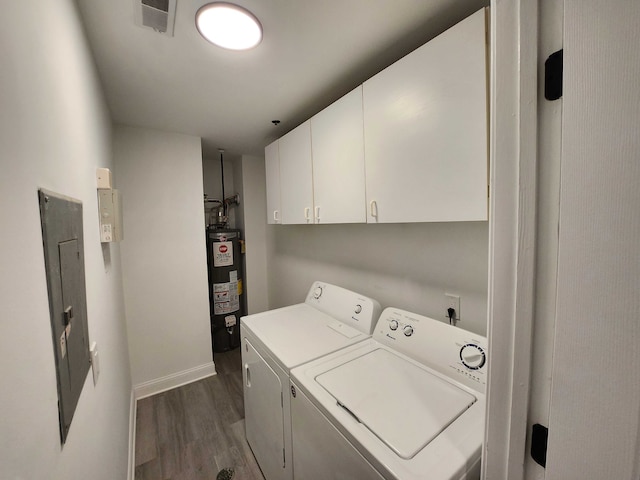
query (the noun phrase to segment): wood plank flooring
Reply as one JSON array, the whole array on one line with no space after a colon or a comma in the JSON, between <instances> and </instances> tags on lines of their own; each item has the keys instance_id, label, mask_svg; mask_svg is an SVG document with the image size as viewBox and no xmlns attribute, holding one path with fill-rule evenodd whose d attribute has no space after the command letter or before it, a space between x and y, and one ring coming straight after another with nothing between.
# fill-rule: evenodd
<instances>
[{"instance_id":1,"label":"wood plank flooring","mask_svg":"<svg viewBox=\"0 0 640 480\"><path fill-rule=\"evenodd\" d=\"M236 472L232 480L264 480L245 438L241 361L241 350L237 348L228 352L214 354L217 375L154 396L139 400L137 404L135 468L135 480L215 480L221 469L230 468Z\"/></svg>"}]
</instances>

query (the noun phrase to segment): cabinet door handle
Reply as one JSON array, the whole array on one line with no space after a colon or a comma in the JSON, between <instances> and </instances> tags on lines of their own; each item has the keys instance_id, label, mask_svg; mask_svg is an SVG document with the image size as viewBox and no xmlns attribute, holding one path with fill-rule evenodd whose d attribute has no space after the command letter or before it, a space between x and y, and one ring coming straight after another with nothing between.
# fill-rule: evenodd
<instances>
[{"instance_id":1,"label":"cabinet door handle","mask_svg":"<svg viewBox=\"0 0 640 480\"><path fill-rule=\"evenodd\" d=\"M310 209L309 207L305 207L304 212L304 217L307 222L309 222L311 220L310 215Z\"/></svg>"},{"instance_id":2,"label":"cabinet door handle","mask_svg":"<svg viewBox=\"0 0 640 480\"><path fill-rule=\"evenodd\" d=\"M321 207L317 206L315 208L315 217L316 221L319 221L320 219L320 208Z\"/></svg>"},{"instance_id":3,"label":"cabinet door handle","mask_svg":"<svg viewBox=\"0 0 640 480\"><path fill-rule=\"evenodd\" d=\"M370 203L370 215L375 218L379 217L378 216L378 213L377 202L374 200L373 199Z\"/></svg>"},{"instance_id":4,"label":"cabinet door handle","mask_svg":"<svg viewBox=\"0 0 640 480\"><path fill-rule=\"evenodd\" d=\"M273 213L273 218L276 223L280 223L279 212L278 210L274 210Z\"/></svg>"}]
</instances>

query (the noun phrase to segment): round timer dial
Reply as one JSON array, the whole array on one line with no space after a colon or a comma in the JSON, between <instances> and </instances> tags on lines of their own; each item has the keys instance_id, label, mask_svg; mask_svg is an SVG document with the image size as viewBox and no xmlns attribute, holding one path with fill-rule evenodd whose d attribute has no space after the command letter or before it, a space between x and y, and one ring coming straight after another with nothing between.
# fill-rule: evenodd
<instances>
[{"instance_id":1,"label":"round timer dial","mask_svg":"<svg viewBox=\"0 0 640 480\"><path fill-rule=\"evenodd\" d=\"M314 289L313 296L314 299L319 299L321 296L323 292L323 291L322 287L318 286Z\"/></svg>"},{"instance_id":2,"label":"round timer dial","mask_svg":"<svg viewBox=\"0 0 640 480\"><path fill-rule=\"evenodd\" d=\"M475 344L470 343L462 346L460 350L460 358L463 364L468 368L472 370L477 370L481 368L485 365L486 361L486 355L483 349L479 346Z\"/></svg>"}]
</instances>

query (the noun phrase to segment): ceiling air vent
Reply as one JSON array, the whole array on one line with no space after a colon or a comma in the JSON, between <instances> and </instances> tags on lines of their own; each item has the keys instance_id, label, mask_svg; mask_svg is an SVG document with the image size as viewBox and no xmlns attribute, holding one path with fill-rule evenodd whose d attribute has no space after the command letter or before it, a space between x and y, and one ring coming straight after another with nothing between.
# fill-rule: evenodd
<instances>
[{"instance_id":1,"label":"ceiling air vent","mask_svg":"<svg viewBox=\"0 0 640 480\"><path fill-rule=\"evenodd\" d=\"M166 35L173 36L176 5L176 0L134 0L135 14L135 21L136 25L147 28L151 28L155 31Z\"/></svg>"}]
</instances>

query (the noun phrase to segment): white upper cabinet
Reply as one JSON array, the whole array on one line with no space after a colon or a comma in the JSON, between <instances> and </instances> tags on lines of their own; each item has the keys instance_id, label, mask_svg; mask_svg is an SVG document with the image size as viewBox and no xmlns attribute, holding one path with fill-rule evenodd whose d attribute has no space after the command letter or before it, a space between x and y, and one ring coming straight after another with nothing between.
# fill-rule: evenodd
<instances>
[{"instance_id":1,"label":"white upper cabinet","mask_svg":"<svg viewBox=\"0 0 640 480\"><path fill-rule=\"evenodd\" d=\"M488 189L487 94L485 11L480 10L364 83L364 129L366 172L367 221L373 223L434 222L488 220Z\"/></svg>"},{"instance_id":2,"label":"white upper cabinet","mask_svg":"<svg viewBox=\"0 0 640 480\"><path fill-rule=\"evenodd\" d=\"M281 223L280 174L279 147L279 141L277 140L265 147L265 164L267 200L267 224L277 224Z\"/></svg>"},{"instance_id":3,"label":"white upper cabinet","mask_svg":"<svg viewBox=\"0 0 640 480\"><path fill-rule=\"evenodd\" d=\"M268 223L292 224L333 223L386 223L480 221L488 219L488 129L486 9L477 12L376 75L265 149Z\"/></svg>"},{"instance_id":4,"label":"white upper cabinet","mask_svg":"<svg viewBox=\"0 0 640 480\"><path fill-rule=\"evenodd\" d=\"M315 223L366 223L366 205L362 98L362 87L361 85L313 117L311 123L314 208Z\"/></svg>"},{"instance_id":5,"label":"white upper cabinet","mask_svg":"<svg viewBox=\"0 0 640 480\"><path fill-rule=\"evenodd\" d=\"M280 181L282 224L301 224L314 223L313 210L313 190L311 144L310 119L302 124L279 139Z\"/></svg>"}]
</instances>

